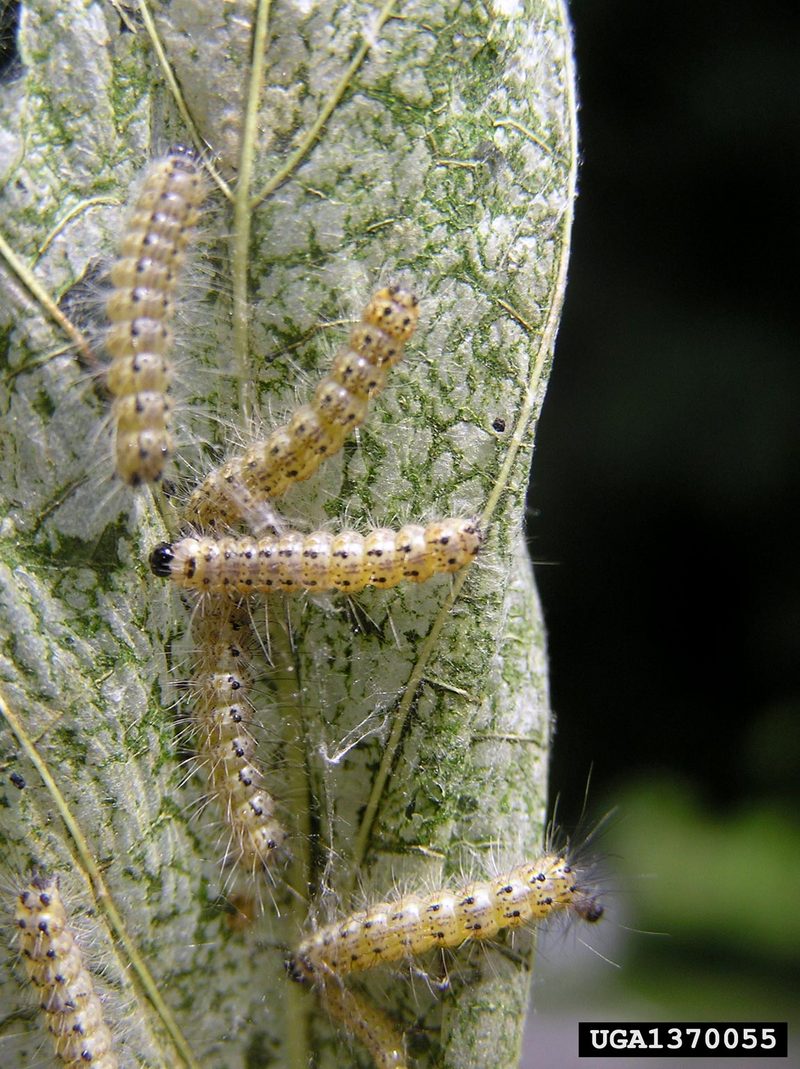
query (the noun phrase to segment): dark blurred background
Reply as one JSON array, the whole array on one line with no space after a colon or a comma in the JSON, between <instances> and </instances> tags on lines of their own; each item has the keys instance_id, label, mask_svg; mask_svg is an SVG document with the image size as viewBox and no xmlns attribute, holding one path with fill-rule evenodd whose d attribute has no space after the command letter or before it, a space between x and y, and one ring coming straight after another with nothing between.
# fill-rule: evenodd
<instances>
[{"instance_id":1,"label":"dark blurred background","mask_svg":"<svg viewBox=\"0 0 800 1069\"><path fill-rule=\"evenodd\" d=\"M551 786L561 827L579 839L612 807L615 813L592 846L612 907L607 929L591 944L622 968L593 961L571 1019L600 1019L607 1000L616 1020L644 1016L731 1020L786 1019L800 1005L800 687L797 511L800 486L800 343L797 278L800 114L800 3L575 1L572 6L579 77L582 161L567 301L534 459L528 532L549 631L552 697L557 719ZM542 965L555 978L566 950L560 935Z\"/></svg>"}]
</instances>

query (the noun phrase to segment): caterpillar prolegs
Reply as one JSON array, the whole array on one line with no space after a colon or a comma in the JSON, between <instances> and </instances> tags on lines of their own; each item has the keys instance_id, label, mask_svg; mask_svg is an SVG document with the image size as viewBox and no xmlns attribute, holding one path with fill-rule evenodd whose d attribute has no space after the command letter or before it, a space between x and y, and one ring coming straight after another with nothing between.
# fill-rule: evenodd
<instances>
[{"instance_id":1,"label":"caterpillar prolegs","mask_svg":"<svg viewBox=\"0 0 800 1069\"><path fill-rule=\"evenodd\" d=\"M404 343L415 333L418 317L418 301L415 295L399 285L378 290L364 310L361 321L351 333L348 346L340 350L327 377L321 381L311 402L300 407L285 426L279 427L266 439L255 443L243 454L210 473L190 498L184 515L188 522L203 527L218 527L257 517L262 504L285 493L291 484L309 478L325 459L339 450L348 434L363 422L367 412L369 399L384 388L387 371L402 359Z\"/></svg>"},{"instance_id":2,"label":"caterpillar prolegs","mask_svg":"<svg viewBox=\"0 0 800 1069\"><path fill-rule=\"evenodd\" d=\"M174 314L174 296L189 243L207 190L202 170L194 150L176 144L163 159L155 161L147 171L120 247L120 257L111 268L112 291L105 305L110 324L105 343L112 360L105 380L113 397L112 416L115 427L116 472L124 482L133 486L159 480L174 446L169 427L173 405L168 395L174 372L168 355L173 341L169 323Z\"/></svg>"},{"instance_id":3,"label":"caterpillar prolegs","mask_svg":"<svg viewBox=\"0 0 800 1069\"><path fill-rule=\"evenodd\" d=\"M37 874L16 899L15 921L21 954L30 982L36 990L46 1026L52 1038L57 1058L68 1069L90 1066L94 1069L118 1069L119 1061L114 1051L111 1033L104 1019L103 1009L69 924L57 878Z\"/></svg>"},{"instance_id":4,"label":"caterpillar prolegs","mask_svg":"<svg viewBox=\"0 0 800 1069\"><path fill-rule=\"evenodd\" d=\"M156 576L169 579L181 588L214 594L245 595L278 592L284 593L338 591L354 594L368 586L390 588L404 580L421 583L435 575L460 570L476 556L481 544L481 532L475 519L447 518L426 526L407 525L397 531L380 527L364 535L348 529L336 535L322 531L306 535L291 531L280 537L227 537L216 540L209 537L190 537L156 546L150 556L150 568Z\"/></svg>"}]
</instances>

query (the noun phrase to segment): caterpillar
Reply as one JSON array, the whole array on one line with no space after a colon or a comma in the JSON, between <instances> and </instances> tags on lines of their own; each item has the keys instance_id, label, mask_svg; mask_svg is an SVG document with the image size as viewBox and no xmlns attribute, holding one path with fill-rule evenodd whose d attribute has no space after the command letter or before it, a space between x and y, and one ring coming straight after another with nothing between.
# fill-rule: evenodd
<instances>
[{"instance_id":1,"label":"caterpillar","mask_svg":"<svg viewBox=\"0 0 800 1069\"><path fill-rule=\"evenodd\" d=\"M348 346L338 352L329 373L319 384L311 402L297 409L287 424L278 428L266 439L256 442L241 456L233 459L209 474L191 496L185 511L185 518L190 524L211 528L234 524L240 520L258 515L260 503L284 494L292 483L308 479L325 459L339 450L348 434L363 422L371 398L384 388L387 371L402 359L404 345L415 331L418 319L418 300L412 292L399 286L390 286L375 293L363 313L361 321L351 332Z\"/></svg>"},{"instance_id":2,"label":"caterpillar","mask_svg":"<svg viewBox=\"0 0 800 1069\"><path fill-rule=\"evenodd\" d=\"M263 786L264 777L255 758L256 743L247 726L252 714L247 695L251 681L247 670L244 637L246 624L238 610L217 603L205 606L205 612L196 614L191 630L199 653L194 678L194 718L200 763L207 768L209 792L217 798L231 839L225 857L246 868L252 874L268 868L283 857L286 834L276 815L276 802Z\"/></svg>"},{"instance_id":3,"label":"caterpillar","mask_svg":"<svg viewBox=\"0 0 800 1069\"><path fill-rule=\"evenodd\" d=\"M68 1069L90 1065L96 1069L118 1069L119 1061L113 1050L112 1035L104 1019L103 1010L69 924L57 877L35 874L29 885L17 896L15 918L21 953L29 979L36 990L48 1030L52 1037L57 1058Z\"/></svg>"},{"instance_id":4,"label":"caterpillar","mask_svg":"<svg viewBox=\"0 0 800 1069\"><path fill-rule=\"evenodd\" d=\"M409 895L392 902L383 902L320 929L302 941L287 963L290 976L298 982L327 981L334 977L419 955L435 947L456 948L469 941L491 939L505 928L514 929L559 912L570 911L589 922L596 922L603 915L603 907L596 898L579 885L575 873L564 857L551 854L520 866L497 878L472 883L457 891L443 890L425 896Z\"/></svg>"},{"instance_id":5,"label":"caterpillar","mask_svg":"<svg viewBox=\"0 0 800 1069\"><path fill-rule=\"evenodd\" d=\"M376 1069L408 1069L404 1048L405 1044L393 1021L363 995L348 988L336 977L319 984L320 1001L333 1021L340 1024L371 1053Z\"/></svg>"},{"instance_id":6,"label":"caterpillar","mask_svg":"<svg viewBox=\"0 0 800 1069\"><path fill-rule=\"evenodd\" d=\"M176 144L163 159L155 161L147 171L120 247L120 256L111 268L112 291L106 303L106 314L111 323L104 343L112 359L106 375L107 388L113 397L112 418L115 428L116 472L131 487L160 480L167 460L174 448L170 429L172 402L168 395L174 372L168 355L173 341L169 323L174 313L174 295L187 249L207 190L200 163L193 149Z\"/></svg>"},{"instance_id":7,"label":"caterpillar","mask_svg":"<svg viewBox=\"0 0 800 1069\"><path fill-rule=\"evenodd\" d=\"M178 587L216 594L243 595L267 593L322 592L332 590L355 593L369 586L390 588L404 580L422 582L437 574L457 571L469 563L479 551L482 535L475 519L448 518L426 526L408 525L397 530L377 528L364 535L349 529L335 535L321 530L307 535L290 531L279 537L227 537L216 540L209 537L188 537L172 543L159 543L150 554L150 568L156 576L172 580Z\"/></svg>"}]
</instances>

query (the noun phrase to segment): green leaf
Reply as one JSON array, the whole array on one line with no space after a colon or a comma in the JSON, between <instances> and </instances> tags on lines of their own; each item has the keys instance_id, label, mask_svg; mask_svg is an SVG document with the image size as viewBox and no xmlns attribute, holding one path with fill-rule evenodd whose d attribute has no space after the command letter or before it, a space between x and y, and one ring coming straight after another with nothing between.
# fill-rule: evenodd
<instances>
[{"instance_id":1,"label":"green leaf","mask_svg":"<svg viewBox=\"0 0 800 1069\"><path fill-rule=\"evenodd\" d=\"M150 10L42 0L21 5L19 60L0 87L3 303L0 309L2 416L0 836L9 887L43 864L59 874L103 973L112 1023L125 1018L120 1047L136 1066L290 1066L367 1065L366 1054L326 1024L311 993L289 983L282 962L303 931L365 901L495 871L541 851L549 729L544 628L521 533L534 427L543 398L564 288L575 183L575 110L568 25L559 2L352 4L163 3ZM264 883L265 915L244 932L232 930L223 894L231 878L218 867L225 844L211 806L198 814L203 777L187 782L174 708L187 668L188 609L148 572L146 555L174 521L169 500L114 486L103 390L75 356L102 351L101 268L113 255L137 173L172 141L194 138L188 120L210 147L218 181L180 317L181 408L175 477L189 489L214 460L282 419L323 374L337 345L377 284L412 282L422 298L420 329L357 438L279 505L302 527L389 524L455 514L482 516L487 549L463 577L344 599L275 600L252 614L275 663L258 692L267 754L294 838L290 881L309 901ZM364 977L364 987L410 1031L415 1066L515 1066L528 990L530 940L448 958L451 987L444 995L407 976ZM17 1065L40 1058L41 1036L25 1019L31 1005L9 952L0 993ZM266 44L251 66L253 26Z\"/></svg>"}]
</instances>

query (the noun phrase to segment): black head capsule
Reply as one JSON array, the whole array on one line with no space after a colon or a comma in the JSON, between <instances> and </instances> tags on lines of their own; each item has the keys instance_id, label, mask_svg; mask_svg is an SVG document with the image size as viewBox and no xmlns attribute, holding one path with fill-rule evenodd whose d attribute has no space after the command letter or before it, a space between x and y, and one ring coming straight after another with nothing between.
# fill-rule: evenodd
<instances>
[{"instance_id":1,"label":"black head capsule","mask_svg":"<svg viewBox=\"0 0 800 1069\"><path fill-rule=\"evenodd\" d=\"M152 551L149 558L149 562L151 570L155 576L162 578L170 578L171 574L171 566L174 556L172 544L165 542L161 542Z\"/></svg>"},{"instance_id":2,"label":"black head capsule","mask_svg":"<svg viewBox=\"0 0 800 1069\"><path fill-rule=\"evenodd\" d=\"M604 906L600 903L596 897L587 897L575 904L575 911L583 920L589 923L595 923L600 920L604 913Z\"/></svg>"}]
</instances>

